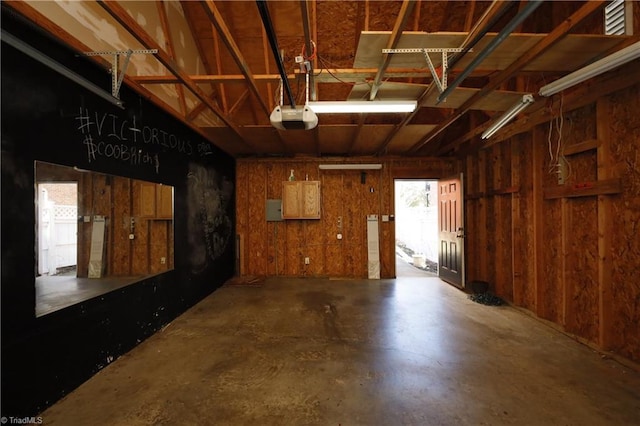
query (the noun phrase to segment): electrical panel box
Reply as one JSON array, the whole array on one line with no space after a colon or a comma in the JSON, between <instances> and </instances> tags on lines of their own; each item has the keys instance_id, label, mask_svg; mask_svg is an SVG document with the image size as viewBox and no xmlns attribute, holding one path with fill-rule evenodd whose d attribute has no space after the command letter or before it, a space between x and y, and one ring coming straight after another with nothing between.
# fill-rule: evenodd
<instances>
[{"instance_id":1,"label":"electrical panel box","mask_svg":"<svg viewBox=\"0 0 640 426\"><path fill-rule=\"evenodd\" d=\"M274 199L266 199L266 221L283 221L282 212L282 200Z\"/></svg>"}]
</instances>

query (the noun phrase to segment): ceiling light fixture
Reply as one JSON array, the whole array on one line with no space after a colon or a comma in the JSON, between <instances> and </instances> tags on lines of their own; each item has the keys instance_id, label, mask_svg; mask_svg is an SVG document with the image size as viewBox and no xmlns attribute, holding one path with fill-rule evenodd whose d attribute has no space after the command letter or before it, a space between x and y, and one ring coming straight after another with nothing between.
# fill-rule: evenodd
<instances>
[{"instance_id":1,"label":"ceiling light fixture","mask_svg":"<svg viewBox=\"0 0 640 426\"><path fill-rule=\"evenodd\" d=\"M306 104L317 114L328 113L407 113L412 112L417 108L417 101L404 101L311 101Z\"/></svg>"},{"instance_id":2,"label":"ceiling light fixture","mask_svg":"<svg viewBox=\"0 0 640 426\"><path fill-rule=\"evenodd\" d=\"M534 98L532 94L527 94L522 97L522 99L508 110L487 129L482 133L481 138L483 139L487 139L493 135L511 120L518 114L527 107L534 102Z\"/></svg>"},{"instance_id":3,"label":"ceiling light fixture","mask_svg":"<svg viewBox=\"0 0 640 426\"><path fill-rule=\"evenodd\" d=\"M555 81L540 88L539 95L546 97L550 96L575 85L588 79L615 68L640 57L640 42L635 43L612 54L565 76Z\"/></svg>"}]
</instances>

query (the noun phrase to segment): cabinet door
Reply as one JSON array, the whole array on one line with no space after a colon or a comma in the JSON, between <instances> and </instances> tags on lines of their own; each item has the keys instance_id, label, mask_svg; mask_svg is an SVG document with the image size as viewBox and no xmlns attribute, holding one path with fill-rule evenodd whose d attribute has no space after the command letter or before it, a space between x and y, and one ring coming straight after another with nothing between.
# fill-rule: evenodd
<instances>
[{"instance_id":1,"label":"cabinet door","mask_svg":"<svg viewBox=\"0 0 640 426\"><path fill-rule=\"evenodd\" d=\"M298 182L294 181L287 181L283 183L282 206L282 217L285 219L294 219L301 218L301 193L299 187Z\"/></svg>"},{"instance_id":2,"label":"cabinet door","mask_svg":"<svg viewBox=\"0 0 640 426\"><path fill-rule=\"evenodd\" d=\"M302 217L309 219L320 219L320 186L318 181L302 181L300 183L302 195Z\"/></svg>"}]
</instances>

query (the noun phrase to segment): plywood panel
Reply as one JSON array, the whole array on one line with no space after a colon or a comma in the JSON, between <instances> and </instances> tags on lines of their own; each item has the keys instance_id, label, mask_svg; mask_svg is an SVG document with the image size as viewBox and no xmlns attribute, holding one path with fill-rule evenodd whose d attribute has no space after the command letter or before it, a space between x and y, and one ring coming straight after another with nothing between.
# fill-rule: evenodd
<instances>
[{"instance_id":1,"label":"plywood panel","mask_svg":"<svg viewBox=\"0 0 640 426\"><path fill-rule=\"evenodd\" d=\"M573 71L603 51L607 51L621 41L623 37L617 36L576 35L570 34L558 42L547 52L528 64L522 71ZM504 69L544 38L546 34L511 34L482 62L481 69L494 70ZM396 48L453 48L461 46L466 34L458 33L438 33L404 32ZM390 32L363 32L360 37L353 68L365 68L376 67L382 56L382 50L386 45ZM414 54L393 54L389 68L414 68L427 67L422 53ZM490 32L474 46L473 51L464 56L456 65L456 69L463 69L498 35ZM441 55L433 53L431 57L435 67L441 64Z\"/></svg>"},{"instance_id":2,"label":"plywood panel","mask_svg":"<svg viewBox=\"0 0 640 426\"><path fill-rule=\"evenodd\" d=\"M335 277L341 277L345 275L344 270L344 258L343 253L344 243L344 239L338 239L338 234L344 234L344 228L343 223L344 217L343 176L341 172L337 171L323 171L321 177L323 191L322 202L322 233L325 246L324 261L326 266L325 270L327 275Z\"/></svg>"},{"instance_id":3,"label":"plywood panel","mask_svg":"<svg viewBox=\"0 0 640 426\"><path fill-rule=\"evenodd\" d=\"M387 147L387 153L391 155L397 154L401 154L414 145L438 126L432 125L408 125L401 128L399 132L395 136Z\"/></svg>"},{"instance_id":4,"label":"plywood panel","mask_svg":"<svg viewBox=\"0 0 640 426\"><path fill-rule=\"evenodd\" d=\"M236 165L236 190L235 194L236 200L235 216L236 220L236 233L241 236L245 243L236 249L241 251L239 252L241 267L235 272L239 274L241 269L246 271L249 252L246 241L248 231L249 215L249 195L248 191L250 168L250 164L245 162L238 162Z\"/></svg>"},{"instance_id":5,"label":"plywood panel","mask_svg":"<svg viewBox=\"0 0 640 426\"><path fill-rule=\"evenodd\" d=\"M150 243L149 250L149 269L148 273L154 274L166 271L168 269L167 262L168 255L169 255L167 242L169 237L168 226L168 221L164 220L153 220L149 222L149 227L150 231L149 236Z\"/></svg>"},{"instance_id":6,"label":"plywood panel","mask_svg":"<svg viewBox=\"0 0 640 426\"><path fill-rule=\"evenodd\" d=\"M248 176L248 214L247 231L245 235L245 241L247 245L248 255L246 264L249 275L260 275L265 274L267 262L267 244L265 236L267 231L267 225L265 213L266 187L266 164L256 164L252 168Z\"/></svg>"},{"instance_id":7,"label":"plywood panel","mask_svg":"<svg viewBox=\"0 0 640 426\"><path fill-rule=\"evenodd\" d=\"M114 210L112 223L113 237L113 250L110 257L111 269L113 275L126 276L131 274L130 270L131 240L129 240L130 226L130 222L132 214L131 207L131 179L120 177L114 177L113 182L114 198L115 204L119 207Z\"/></svg>"},{"instance_id":8,"label":"plywood panel","mask_svg":"<svg viewBox=\"0 0 640 426\"><path fill-rule=\"evenodd\" d=\"M611 217L615 219L615 224L612 228L611 267L611 309L612 315L610 326L607 330L611 347L615 352L640 362L640 334L637 329L640 322L640 250L640 240L638 236L640 228L640 158L638 154L640 135L640 83L627 90L610 96L609 125L610 149L612 174L623 179L623 191L619 196L611 197L612 208ZM640 15L640 9L636 4L636 10Z\"/></svg>"},{"instance_id":9,"label":"plywood panel","mask_svg":"<svg viewBox=\"0 0 640 426\"><path fill-rule=\"evenodd\" d=\"M356 171L343 171L344 179L344 186L343 195L344 209L343 226L344 254L346 261L346 276L353 277L366 277L366 242L365 236L366 232L366 215L363 204L364 198L362 193L366 190L360 182L360 174Z\"/></svg>"},{"instance_id":10,"label":"plywood panel","mask_svg":"<svg viewBox=\"0 0 640 426\"><path fill-rule=\"evenodd\" d=\"M567 257L567 269L565 273L568 289L568 304L566 326L567 330L596 343L598 336L598 275L597 271L598 263L598 237L594 227L584 225L597 223L597 210L595 197L594 199L571 199L569 207L571 218L568 231L569 243Z\"/></svg>"},{"instance_id":11,"label":"plywood panel","mask_svg":"<svg viewBox=\"0 0 640 426\"><path fill-rule=\"evenodd\" d=\"M131 270L132 275L143 275L148 273L149 267L149 254L150 232L150 221L141 214L141 210L144 206L143 203L133 203L133 215L135 219L135 223L134 238L131 242L132 257ZM134 181L133 190L133 200L139 200L142 196L143 187L150 191L149 186L144 182ZM153 187L153 196L155 199L155 184Z\"/></svg>"},{"instance_id":12,"label":"plywood panel","mask_svg":"<svg viewBox=\"0 0 640 426\"><path fill-rule=\"evenodd\" d=\"M381 146L395 126L391 125L367 125L362 127L352 147L352 154L360 154L369 153L373 150Z\"/></svg>"},{"instance_id":13,"label":"plywood panel","mask_svg":"<svg viewBox=\"0 0 640 426\"><path fill-rule=\"evenodd\" d=\"M318 128L319 138L319 152L327 154L340 155L348 153L349 150L356 135L357 127L356 125L325 125Z\"/></svg>"}]
</instances>

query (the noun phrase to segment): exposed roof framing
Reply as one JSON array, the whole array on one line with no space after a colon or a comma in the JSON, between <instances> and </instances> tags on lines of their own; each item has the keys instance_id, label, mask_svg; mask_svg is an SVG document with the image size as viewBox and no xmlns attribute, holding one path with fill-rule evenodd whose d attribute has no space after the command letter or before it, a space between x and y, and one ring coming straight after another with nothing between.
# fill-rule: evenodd
<instances>
[{"instance_id":1,"label":"exposed roof framing","mask_svg":"<svg viewBox=\"0 0 640 426\"><path fill-rule=\"evenodd\" d=\"M322 101L398 99L418 101L419 107L411 114L331 114L319 116L319 126L312 131L277 131L268 123L272 107L277 103L276 94L280 78L256 2L230 2L219 0L138 2L91 0L64 2L29 0L20 1L6 0L1 7L12 9L78 52L157 48L158 54L133 56L123 79L126 84L233 156L406 155L454 155L487 146L535 121L542 102L537 102L488 142L479 141L481 132L503 111L525 93L536 93L541 85L614 52L638 37L602 35L603 17L596 13L605 4L604 0L545 2L523 20L507 38L469 73L468 66L527 3L496 1L347 0L336 2L301 0L291 2L271 1L267 3L287 80L295 83L291 95L302 98L304 72L294 58L301 53L310 63L310 99ZM448 56L448 76L454 82L461 73L464 77L442 104L437 103L438 92L422 54L385 55L381 49L416 48L464 48L462 53ZM109 69L108 61L98 56L88 58ZM442 59L432 57L434 67L439 67ZM636 17L640 4L633 2Z\"/></svg>"}]
</instances>

